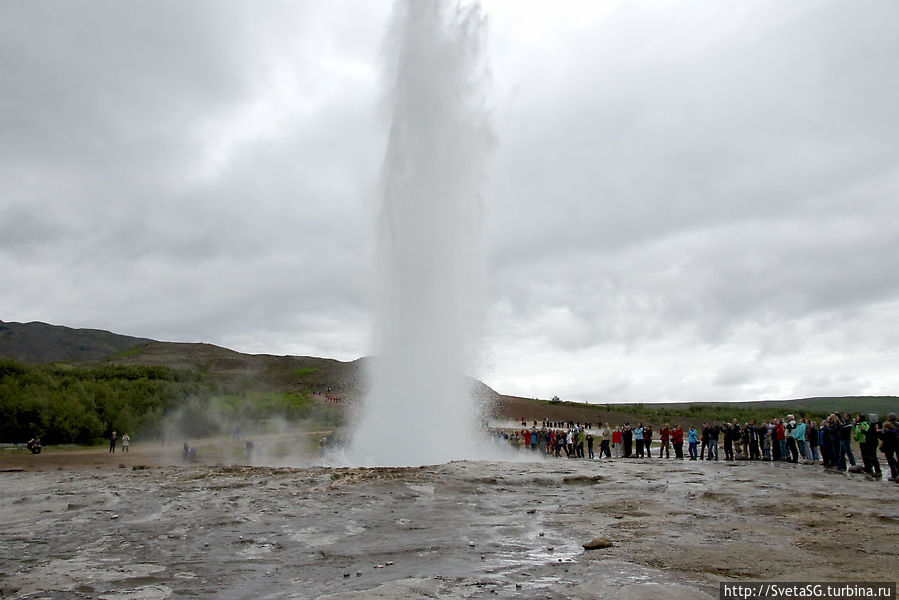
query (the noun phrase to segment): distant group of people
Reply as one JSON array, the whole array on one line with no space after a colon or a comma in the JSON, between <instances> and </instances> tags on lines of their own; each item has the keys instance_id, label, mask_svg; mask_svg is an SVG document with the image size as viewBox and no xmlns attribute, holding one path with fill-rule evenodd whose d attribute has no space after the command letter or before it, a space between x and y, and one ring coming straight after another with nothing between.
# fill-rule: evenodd
<instances>
[{"instance_id":1,"label":"distant group of people","mask_svg":"<svg viewBox=\"0 0 899 600\"><path fill-rule=\"evenodd\" d=\"M129 452L131 438L127 432L124 432L121 437L121 448L122 452ZM109 453L114 453L116 449L117 443L119 439L115 430L113 430L110 435L109 440Z\"/></svg>"},{"instance_id":2,"label":"distant group of people","mask_svg":"<svg viewBox=\"0 0 899 600\"><path fill-rule=\"evenodd\" d=\"M684 459L684 444L686 440L689 460L719 460L719 444L723 446L724 460L746 460L818 463L829 469L861 471L875 478L882 477L878 449L884 456L890 469L890 479L899 483L899 428L896 415L891 412L882 423L876 414L856 415L834 413L820 423L792 415L760 423L753 420L742 424L738 421L705 423L699 428L690 426L686 432L679 424L661 426L658 431L658 458L671 458L672 449L676 459ZM595 427L590 423L542 421L540 428L535 420L530 428L522 419L523 429L501 434L514 447L557 457L594 459L597 453L600 458L652 458L655 432L651 424L638 423L633 427L629 422L621 426L600 423ZM862 466L857 468L852 448L853 440L857 443L861 452Z\"/></svg>"}]
</instances>

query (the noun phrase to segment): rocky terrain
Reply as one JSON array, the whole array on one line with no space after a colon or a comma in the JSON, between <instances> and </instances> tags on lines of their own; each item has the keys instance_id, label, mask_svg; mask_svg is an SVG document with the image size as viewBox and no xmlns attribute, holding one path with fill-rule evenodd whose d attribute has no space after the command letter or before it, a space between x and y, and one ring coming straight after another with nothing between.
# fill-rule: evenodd
<instances>
[{"instance_id":1,"label":"rocky terrain","mask_svg":"<svg viewBox=\"0 0 899 600\"><path fill-rule=\"evenodd\" d=\"M899 551L899 485L855 475L827 473L817 466L787 464L618 460L590 462L562 459L528 462L534 456L524 452L497 462L463 462L412 468L267 467L164 464L159 453L137 446L128 457L92 451L64 460L66 454L18 455L0 462L0 597L21 599L54 598L153 599L199 597L230 599L259 598L717 598L719 581L778 580L895 581ZM597 537L609 539L611 547L586 551L581 545Z\"/></svg>"}]
</instances>

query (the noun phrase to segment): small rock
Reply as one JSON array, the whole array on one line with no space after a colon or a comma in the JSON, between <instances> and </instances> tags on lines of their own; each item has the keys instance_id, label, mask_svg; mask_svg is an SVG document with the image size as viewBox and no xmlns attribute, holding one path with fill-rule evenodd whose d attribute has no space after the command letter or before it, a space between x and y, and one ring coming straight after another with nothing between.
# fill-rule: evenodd
<instances>
[{"instance_id":1,"label":"small rock","mask_svg":"<svg viewBox=\"0 0 899 600\"><path fill-rule=\"evenodd\" d=\"M346 573L344 573L343 576L344 578L348 578L350 577L350 573L348 572Z\"/></svg>"},{"instance_id":2,"label":"small rock","mask_svg":"<svg viewBox=\"0 0 899 600\"><path fill-rule=\"evenodd\" d=\"M544 532L540 532L539 535L539 537L543 537L544 536Z\"/></svg>"},{"instance_id":3,"label":"small rock","mask_svg":"<svg viewBox=\"0 0 899 600\"><path fill-rule=\"evenodd\" d=\"M119 515L118 514L114 514L109 517L112 519L118 519Z\"/></svg>"},{"instance_id":4,"label":"small rock","mask_svg":"<svg viewBox=\"0 0 899 600\"><path fill-rule=\"evenodd\" d=\"M552 546L547 546L547 551L552 552L554 551L554 547Z\"/></svg>"},{"instance_id":5,"label":"small rock","mask_svg":"<svg viewBox=\"0 0 899 600\"><path fill-rule=\"evenodd\" d=\"M468 543L469 547L474 547L475 545L475 543L474 542L470 542Z\"/></svg>"},{"instance_id":6,"label":"small rock","mask_svg":"<svg viewBox=\"0 0 899 600\"><path fill-rule=\"evenodd\" d=\"M360 571L356 571L356 577L360 577L362 576L362 572Z\"/></svg>"},{"instance_id":7,"label":"small rock","mask_svg":"<svg viewBox=\"0 0 899 600\"><path fill-rule=\"evenodd\" d=\"M601 537L597 537L584 544L582 544L583 548L587 550L607 548L614 545L612 541L607 538Z\"/></svg>"},{"instance_id":8,"label":"small rock","mask_svg":"<svg viewBox=\"0 0 899 600\"><path fill-rule=\"evenodd\" d=\"M517 584L515 585L516 589L522 589L522 584Z\"/></svg>"},{"instance_id":9,"label":"small rock","mask_svg":"<svg viewBox=\"0 0 899 600\"><path fill-rule=\"evenodd\" d=\"M385 566L391 566L395 563L392 561L387 561L385 564Z\"/></svg>"},{"instance_id":10,"label":"small rock","mask_svg":"<svg viewBox=\"0 0 899 600\"><path fill-rule=\"evenodd\" d=\"M527 514L534 514L536 513L536 509L529 509L528 511L527 509Z\"/></svg>"},{"instance_id":11,"label":"small rock","mask_svg":"<svg viewBox=\"0 0 899 600\"><path fill-rule=\"evenodd\" d=\"M483 560L485 560L486 556L485 558L485 555L480 555L480 559Z\"/></svg>"},{"instance_id":12,"label":"small rock","mask_svg":"<svg viewBox=\"0 0 899 600\"><path fill-rule=\"evenodd\" d=\"M376 569L383 569L384 567L385 566L380 564L373 567Z\"/></svg>"}]
</instances>

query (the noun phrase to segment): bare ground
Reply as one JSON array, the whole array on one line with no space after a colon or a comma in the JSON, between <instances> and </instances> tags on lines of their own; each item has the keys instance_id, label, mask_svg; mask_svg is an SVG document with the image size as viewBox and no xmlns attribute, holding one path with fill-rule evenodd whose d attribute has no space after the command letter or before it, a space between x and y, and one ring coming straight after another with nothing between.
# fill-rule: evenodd
<instances>
[{"instance_id":1,"label":"bare ground","mask_svg":"<svg viewBox=\"0 0 899 600\"><path fill-rule=\"evenodd\" d=\"M418 468L282 468L178 464L179 450L137 445L128 456L103 450L0 457L0 516L0 598L329 598L486 597L576 598L717 598L719 581L773 580L896 581L899 561L899 485L852 475L825 472L817 466L787 464L616 460L591 462L561 459L536 462L462 462ZM580 545L598 535L613 541L612 548L586 551Z\"/></svg>"}]
</instances>

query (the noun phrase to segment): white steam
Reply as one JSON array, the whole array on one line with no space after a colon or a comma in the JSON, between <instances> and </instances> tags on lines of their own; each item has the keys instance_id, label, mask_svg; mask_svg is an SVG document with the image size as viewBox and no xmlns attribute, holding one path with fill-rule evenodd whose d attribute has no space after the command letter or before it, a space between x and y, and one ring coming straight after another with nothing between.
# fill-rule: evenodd
<instances>
[{"instance_id":1,"label":"white steam","mask_svg":"<svg viewBox=\"0 0 899 600\"><path fill-rule=\"evenodd\" d=\"M393 82L388 97L392 118L382 178L380 305L376 334L376 357L372 362L369 389L349 453L351 462L368 465L430 464L457 459L484 457L475 437L470 381L463 374L473 372L475 336L482 314L481 188L484 182L484 168L494 140L485 108L487 72L483 57L486 21L478 5L453 6L448 3L402 0L395 4L393 26L388 36L388 81Z\"/></svg>"}]
</instances>

